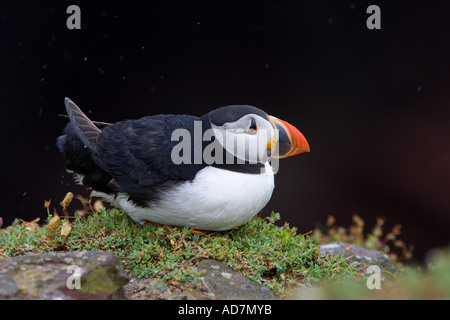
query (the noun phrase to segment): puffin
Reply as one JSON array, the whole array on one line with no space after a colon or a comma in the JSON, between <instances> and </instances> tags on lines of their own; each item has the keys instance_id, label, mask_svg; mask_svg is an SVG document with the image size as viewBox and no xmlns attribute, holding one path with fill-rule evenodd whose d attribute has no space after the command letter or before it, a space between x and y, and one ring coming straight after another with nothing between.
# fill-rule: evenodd
<instances>
[{"instance_id":1,"label":"puffin","mask_svg":"<svg viewBox=\"0 0 450 320\"><path fill-rule=\"evenodd\" d=\"M98 122L90 120L72 100L65 98L65 109L70 120L55 143L65 160L66 172L73 173L76 181L91 191L91 196L100 197L113 206L124 211L137 223L144 224L148 223L187 228L204 231L223 231L233 229L246 223L263 209L271 198L274 188L274 176L278 169L280 159L311 151L309 145L302 133L291 124L268 114L259 108L249 105L231 105L218 108L201 116L165 114L148 116L134 120L126 120L115 123Z\"/></svg>"}]
</instances>

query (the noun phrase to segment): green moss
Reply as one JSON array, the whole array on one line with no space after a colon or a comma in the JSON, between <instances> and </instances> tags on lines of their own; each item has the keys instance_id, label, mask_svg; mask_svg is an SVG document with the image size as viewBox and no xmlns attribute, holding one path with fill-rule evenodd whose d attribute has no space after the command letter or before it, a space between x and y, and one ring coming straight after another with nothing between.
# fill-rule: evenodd
<instances>
[{"instance_id":1,"label":"green moss","mask_svg":"<svg viewBox=\"0 0 450 320\"><path fill-rule=\"evenodd\" d=\"M128 282L123 278L118 278L116 272L110 272L114 270L111 270L103 268L95 268L90 272L83 277L80 290L85 293L93 294L104 293L114 293L124 285Z\"/></svg>"},{"instance_id":2,"label":"green moss","mask_svg":"<svg viewBox=\"0 0 450 320\"><path fill-rule=\"evenodd\" d=\"M324 257L319 255L318 248L311 237L297 234L295 228L275 226L274 222L280 219L279 214L272 213L270 217L263 219L257 216L245 225L227 232L214 232L203 235L193 234L189 228L176 228L151 225L143 226L134 223L124 212L116 210L102 210L100 214L91 215L86 218L77 217L72 223L72 230L67 238L60 237L60 225L50 233L46 226L30 230L30 225L18 224L1 231L0 242L0 256L9 256L56 251L78 251L101 250L114 253L121 261L125 270L139 277L153 277L171 285L186 284L196 285L203 274L197 270L196 265L202 259L215 259L224 263L255 281L267 285L275 294L283 295L290 286L298 283L307 284L336 279L355 278L355 267L347 265L343 257Z\"/></svg>"}]
</instances>

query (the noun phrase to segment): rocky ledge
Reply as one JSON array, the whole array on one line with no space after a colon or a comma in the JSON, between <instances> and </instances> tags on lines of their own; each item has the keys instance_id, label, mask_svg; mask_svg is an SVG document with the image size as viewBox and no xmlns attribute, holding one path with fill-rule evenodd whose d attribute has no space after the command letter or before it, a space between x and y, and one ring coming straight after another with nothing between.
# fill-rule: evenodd
<instances>
[{"instance_id":1,"label":"rocky ledge","mask_svg":"<svg viewBox=\"0 0 450 320\"><path fill-rule=\"evenodd\" d=\"M180 286L163 287L158 285L154 278L138 279L126 274L120 267L120 261L111 253L95 251L90 252L70 252L39 254L34 254L0 259L0 299L58 299L62 300L79 299L128 299L132 300L153 299L176 299L267 300L277 299L267 287L252 281L218 261L208 259L199 262L197 268L205 272L200 285L187 288ZM322 254L342 254L349 258L348 261L364 262L362 265L378 265L382 271L391 274L395 273L396 269L388 257L378 251L361 248L348 244L330 244L321 246L320 250Z\"/></svg>"}]
</instances>

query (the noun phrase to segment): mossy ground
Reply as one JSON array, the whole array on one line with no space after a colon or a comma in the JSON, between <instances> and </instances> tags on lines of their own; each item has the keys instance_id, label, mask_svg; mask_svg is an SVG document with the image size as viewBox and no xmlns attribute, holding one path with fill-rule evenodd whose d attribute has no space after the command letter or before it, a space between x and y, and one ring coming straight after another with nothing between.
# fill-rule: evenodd
<instances>
[{"instance_id":1,"label":"mossy ground","mask_svg":"<svg viewBox=\"0 0 450 320\"><path fill-rule=\"evenodd\" d=\"M203 235L193 234L190 229L150 225L137 225L123 211L102 209L99 213L93 214L83 218L77 217L71 222L69 235L63 223L39 226L34 223L17 223L1 231L0 242L0 257L8 257L19 255L60 251L78 251L101 250L111 252L121 261L124 269L138 277L152 277L171 285L196 285L202 275L195 266L202 259L215 259L223 262L235 270L240 272L252 280L266 285L277 295L282 296L291 285L301 283L305 285L333 279L355 279L355 268L348 265L343 257L324 257L319 255L318 248L311 237L295 233L297 229L287 226L276 226L274 222L279 220L279 215L274 213L264 219L256 217L245 225L227 232L213 232ZM49 221L54 217L49 216Z\"/></svg>"},{"instance_id":2,"label":"mossy ground","mask_svg":"<svg viewBox=\"0 0 450 320\"><path fill-rule=\"evenodd\" d=\"M0 258L37 253L64 251L88 251L99 250L111 252L121 261L124 270L136 277L154 279L153 285L160 287L168 286L182 288L195 287L200 284L202 273L198 271L196 266L201 259L215 259L242 273L254 281L264 284L281 298L289 293L289 289L297 285L308 288L320 283L321 292L318 298L331 299L450 299L450 249L445 249L437 252L425 267L405 267L397 263L402 270L396 279L382 290L368 290L366 283L367 275L358 271L357 266L350 264L341 256L319 256L318 244L341 241L379 250L389 254L394 262L411 258L411 248L398 239L400 232L399 225L385 235L382 229L384 220L379 219L370 234L363 234L364 222L358 216L354 216L353 224L346 228L335 226L331 216L322 230L317 229L310 235L297 234L296 229L288 225L278 226L274 223L281 217L273 212L269 218L254 217L249 223L227 232L213 232L202 235L192 233L190 229L151 225L137 225L124 212L112 209L93 209L89 202L80 198L88 215L83 217L76 215L69 224L67 219L48 214L48 223L40 225L35 221L31 222L17 221L11 226L0 230ZM61 203L65 216L70 198ZM393 254L389 243L395 248L400 249L400 254ZM50 201L45 203L48 213ZM288 298L301 298L289 294Z\"/></svg>"}]
</instances>

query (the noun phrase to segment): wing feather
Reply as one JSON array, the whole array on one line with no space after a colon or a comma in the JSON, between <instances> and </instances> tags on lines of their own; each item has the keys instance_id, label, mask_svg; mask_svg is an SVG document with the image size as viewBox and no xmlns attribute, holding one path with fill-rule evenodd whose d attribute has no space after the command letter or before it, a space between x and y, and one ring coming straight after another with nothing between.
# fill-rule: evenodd
<instances>
[{"instance_id":1,"label":"wing feather","mask_svg":"<svg viewBox=\"0 0 450 320\"><path fill-rule=\"evenodd\" d=\"M65 104L66 110L71 122L73 123L74 128L77 135L80 139L92 152L98 153L96 140L101 131L81 110L73 101L68 98L65 98Z\"/></svg>"}]
</instances>

